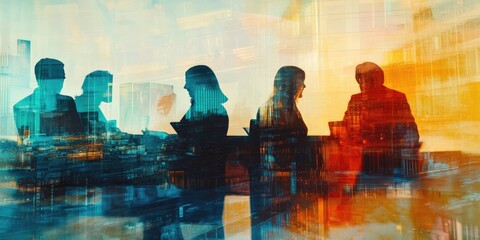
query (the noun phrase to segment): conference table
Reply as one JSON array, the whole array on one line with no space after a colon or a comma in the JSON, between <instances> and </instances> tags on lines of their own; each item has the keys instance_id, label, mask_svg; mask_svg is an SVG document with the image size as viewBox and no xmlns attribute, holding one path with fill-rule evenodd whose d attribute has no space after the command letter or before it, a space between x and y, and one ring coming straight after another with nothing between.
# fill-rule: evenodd
<instances>
[{"instance_id":1,"label":"conference table","mask_svg":"<svg viewBox=\"0 0 480 240\"><path fill-rule=\"evenodd\" d=\"M343 239L358 236L368 239L378 238L399 239L428 239L437 237L474 239L479 237L477 215L480 161L478 156L457 152L420 152L415 176L409 175L407 171L365 173L361 156L351 150L346 151L339 140L328 136L308 136L301 149L283 147L279 153L269 145L259 145L246 136L228 136L223 143L208 150L182 145L177 135L170 135L163 139L145 134L117 136L107 141L100 139L51 139L36 149L19 149L7 159L3 159L0 198L0 235L9 238L72 238L163 239L236 238L268 239L282 238ZM283 157L288 160L276 161Z\"/></svg>"}]
</instances>

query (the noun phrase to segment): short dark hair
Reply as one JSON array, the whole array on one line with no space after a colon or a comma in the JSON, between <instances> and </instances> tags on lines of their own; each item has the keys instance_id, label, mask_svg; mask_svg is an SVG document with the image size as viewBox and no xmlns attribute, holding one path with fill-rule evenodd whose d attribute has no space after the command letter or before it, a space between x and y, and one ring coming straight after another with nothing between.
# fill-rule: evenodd
<instances>
[{"instance_id":1,"label":"short dark hair","mask_svg":"<svg viewBox=\"0 0 480 240\"><path fill-rule=\"evenodd\" d=\"M64 64L60 61L56 59L46 58L42 59L36 63L34 70L37 81L39 80L50 79L60 79L58 78L64 79L65 77Z\"/></svg>"},{"instance_id":2,"label":"short dark hair","mask_svg":"<svg viewBox=\"0 0 480 240\"><path fill-rule=\"evenodd\" d=\"M375 81L375 85L383 85L384 83L384 73L382 69L376 64L372 62L365 62L356 66L355 74L355 78L358 83L358 74L363 74L367 73L371 76L373 81Z\"/></svg>"},{"instance_id":3,"label":"short dark hair","mask_svg":"<svg viewBox=\"0 0 480 240\"><path fill-rule=\"evenodd\" d=\"M100 89L100 91L105 91L105 90L108 86L109 83L112 83L113 79L113 75L109 72L104 70L95 70L97 71L92 72L86 76L84 81L82 85L82 89L84 92L87 91L92 91L95 89Z\"/></svg>"}]
</instances>

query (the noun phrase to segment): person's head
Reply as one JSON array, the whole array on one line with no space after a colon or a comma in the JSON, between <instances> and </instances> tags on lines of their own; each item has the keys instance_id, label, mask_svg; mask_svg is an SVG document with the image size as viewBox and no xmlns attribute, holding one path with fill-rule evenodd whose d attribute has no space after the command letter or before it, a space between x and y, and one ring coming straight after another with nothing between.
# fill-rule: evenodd
<instances>
[{"instance_id":1,"label":"person's head","mask_svg":"<svg viewBox=\"0 0 480 240\"><path fill-rule=\"evenodd\" d=\"M365 62L356 66L355 77L360 87L362 93L365 92L375 89L382 86L384 83L384 73L382 69L376 64L371 62Z\"/></svg>"},{"instance_id":2,"label":"person's head","mask_svg":"<svg viewBox=\"0 0 480 240\"><path fill-rule=\"evenodd\" d=\"M107 71L99 70L92 72L86 76L82 86L83 93L92 96L101 97L102 101L108 103L112 101L112 89L113 75Z\"/></svg>"},{"instance_id":3,"label":"person's head","mask_svg":"<svg viewBox=\"0 0 480 240\"><path fill-rule=\"evenodd\" d=\"M208 66L202 65L198 65L191 68L186 71L186 82L184 87L188 92L193 101L194 100L207 101L211 103L225 103L228 99L223 93L220 88L218 81L214 73Z\"/></svg>"},{"instance_id":4,"label":"person's head","mask_svg":"<svg viewBox=\"0 0 480 240\"><path fill-rule=\"evenodd\" d=\"M54 94L60 93L63 87L65 76L64 65L61 61L54 59L48 58L44 58L37 62L34 69L37 82L38 86L42 91L47 92Z\"/></svg>"},{"instance_id":5,"label":"person's head","mask_svg":"<svg viewBox=\"0 0 480 240\"><path fill-rule=\"evenodd\" d=\"M293 66L284 66L279 69L276 74L274 81L274 95L290 98L293 100L295 100L302 97L303 90L306 87L304 83L305 77L305 72L301 69L297 67Z\"/></svg>"}]
</instances>

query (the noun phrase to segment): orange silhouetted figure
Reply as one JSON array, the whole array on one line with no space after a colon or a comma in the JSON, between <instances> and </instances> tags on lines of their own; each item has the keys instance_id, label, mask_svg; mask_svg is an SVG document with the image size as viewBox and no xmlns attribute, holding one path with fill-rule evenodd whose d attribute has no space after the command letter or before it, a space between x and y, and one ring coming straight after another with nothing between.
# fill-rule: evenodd
<instances>
[{"instance_id":1,"label":"orange silhouetted figure","mask_svg":"<svg viewBox=\"0 0 480 240\"><path fill-rule=\"evenodd\" d=\"M390 146L395 145L410 146L414 146L418 145L419 135L415 121L406 98L405 94L388 88L384 86L384 74L382 69L376 64L370 62L366 62L357 66L355 77L360 87L361 92L352 96L349 102L348 107L343 120L347 132L348 140L358 143L375 146Z\"/></svg>"},{"instance_id":2,"label":"orange silhouetted figure","mask_svg":"<svg viewBox=\"0 0 480 240\"><path fill-rule=\"evenodd\" d=\"M345 128L345 133L343 137L343 142L350 146L360 146L362 149L363 171L370 173L391 174L397 172L408 175L415 175L417 171L416 162L419 145L419 136L418 129L406 98L405 94L388 88L384 86L384 72L376 63L366 62L356 66L355 78L360 87L361 92L352 96L349 102L347 110L344 115L343 124Z\"/></svg>"}]
</instances>

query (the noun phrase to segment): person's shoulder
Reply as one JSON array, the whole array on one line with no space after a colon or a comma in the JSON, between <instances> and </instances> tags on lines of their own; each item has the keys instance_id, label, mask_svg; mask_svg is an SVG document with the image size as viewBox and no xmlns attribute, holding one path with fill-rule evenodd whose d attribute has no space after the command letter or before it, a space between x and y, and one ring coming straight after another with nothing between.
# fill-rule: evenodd
<instances>
[{"instance_id":1,"label":"person's shoulder","mask_svg":"<svg viewBox=\"0 0 480 240\"><path fill-rule=\"evenodd\" d=\"M89 104L88 98L83 95L79 95L81 96L76 96L74 99L77 109L77 111L82 112L88 111L89 107L91 107L91 104Z\"/></svg>"},{"instance_id":2,"label":"person's shoulder","mask_svg":"<svg viewBox=\"0 0 480 240\"><path fill-rule=\"evenodd\" d=\"M361 98L362 97L362 93L356 93L358 94L354 94L350 97L353 99Z\"/></svg>"},{"instance_id":3,"label":"person's shoulder","mask_svg":"<svg viewBox=\"0 0 480 240\"><path fill-rule=\"evenodd\" d=\"M70 96L65 95L57 94L57 99L59 100L74 101L72 97Z\"/></svg>"},{"instance_id":4,"label":"person's shoulder","mask_svg":"<svg viewBox=\"0 0 480 240\"><path fill-rule=\"evenodd\" d=\"M266 101L262 104L259 107L257 111L257 115L261 115L259 116L262 117L269 112L273 110L275 106L274 102L275 102L271 97L270 99Z\"/></svg>"},{"instance_id":5,"label":"person's shoulder","mask_svg":"<svg viewBox=\"0 0 480 240\"><path fill-rule=\"evenodd\" d=\"M259 108L259 109L272 108L274 107L275 103L276 102L280 102L280 100L276 99L275 100L272 96L272 98L270 98L262 104Z\"/></svg>"},{"instance_id":6,"label":"person's shoulder","mask_svg":"<svg viewBox=\"0 0 480 240\"><path fill-rule=\"evenodd\" d=\"M361 94L363 93L359 93L351 95L350 100L350 102L357 102L361 100L363 95Z\"/></svg>"},{"instance_id":7,"label":"person's shoulder","mask_svg":"<svg viewBox=\"0 0 480 240\"><path fill-rule=\"evenodd\" d=\"M13 108L16 109L27 107L30 107L32 103L33 99L33 94L31 94L21 100L15 104L14 104Z\"/></svg>"},{"instance_id":8,"label":"person's shoulder","mask_svg":"<svg viewBox=\"0 0 480 240\"><path fill-rule=\"evenodd\" d=\"M76 112L76 104L74 99L70 96L63 95L57 94L56 98L58 103L62 105L67 107L67 108L71 110L74 109Z\"/></svg>"},{"instance_id":9,"label":"person's shoulder","mask_svg":"<svg viewBox=\"0 0 480 240\"><path fill-rule=\"evenodd\" d=\"M70 104L74 104L75 106L75 100L70 96L58 94L57 95L56 97L58 102L62 102Z\"/></svg>"},{"instance_id":10,"label":"person's shoulder","mask_svg":"<svg viewBox=\"0 0 480 240\"><path fill-rule=\"evenodd\" d=\"M385 87L384 86L384 90L387 95L393 98L399 99L400 98L405 98L406 100L406 95L403 93L399 91Z\"/></svg>"},{"instance_id":11,"label":"person's shoulder","mask_svg":"<svg viewBox=\"0 0 480 240\"><path fill-rule=\"evenodd\" d=\"M75 96L74 100L77 102L78 101L82 101L85 97L82 95L78 96Z\"/></svg>"},{"instance_id":12,"label":"person's shoulder","mask_svg":"<svg viewBox=\"0 0 480 240\"><path fill-rule=\"evenodd\" d=\"M384 91L392 94L399 95L403 95L405 94L401 92L387 87L384 87Z\"/></svg>"}]
</instances>

